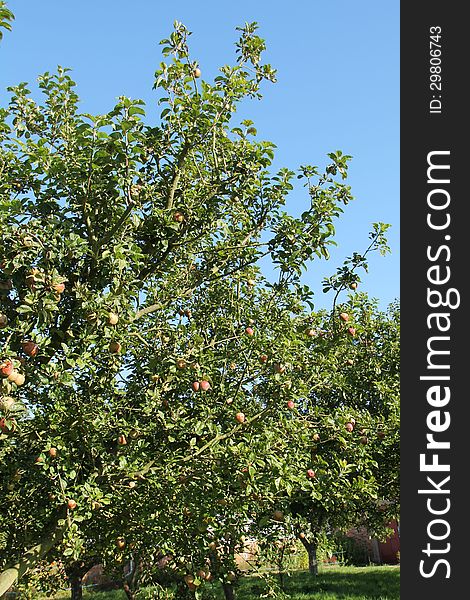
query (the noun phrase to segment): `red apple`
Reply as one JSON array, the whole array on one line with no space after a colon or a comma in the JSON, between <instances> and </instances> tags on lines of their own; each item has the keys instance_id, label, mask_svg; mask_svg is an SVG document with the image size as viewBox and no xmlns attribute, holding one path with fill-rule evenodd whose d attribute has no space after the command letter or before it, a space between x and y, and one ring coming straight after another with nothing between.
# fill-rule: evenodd
<instances>
[{"instance_id":1,"label":"red apple","mask_svg":"<svg viewBox=\"0 0 470 600\"><path fill-rule=\"evenodd\" d=\"M9 377L12 373L14 369L14 367L13 363L10 359L6 359L1 362L0 363L0 376L5 377Z\"/></svg>"},{"instance_id":2,"label":"red apple","mask_svg":"<svg viewBox=\"0 0 470 600\"><path fill-rule=\"evenodd\" d=\"M343 312L341 313L340 314L340 318L345 322L349 321L349 315L347 313Z\"/></svg>"},{"instance_id":3,"label":"red apple","mask_svg":"<svg viewBox=\"0 0 470 600\"><path fill-rule=\"evenodd\" d=\"M317 433L315 433L312 438L314 442L319 442L320 440L320 435Z\"/></svg>"},{"instance_id":4,"label":"red apple","mask_svg":"<svg viewBox=\"0 0 470 600\"><path fill-rule=\"evenodd\" d=\"M291 400L290 399L287 403L287 407L292 410L293 409L295 408L295 403Z\"/></svg>"},{"instance_id":5,"label":"red apple","mask_svg":"<svg viewBox=\"0 0 470 600\"><path fill-rule=\"evenodd\" d=\"M307 477L311 479L314 478L315 478L316 474L314 470L312 469L308 469L307 472Z\"/></svg>"},{"instance_id":6,"label":"red apple","mask_svg":"<svg viewBox=\"0 0 470 600\"><path fill-rule=\"evenodd\" d=\"M211 575L210 571L204 570L205 569L200 569L198 572L198 576L201 580L208 581L211 579Z\"/></svg>"},{"instance_id":7,"label":"red apple","mask_svg":"<svg viewBox=\"0 0 470 600\"><path fill-rule=\"evenodd\" d=\"M273 367L274 371L281 374L285 372L285 366L277 362L273 364Z\"/></svg>"},{"instance_id":8,"label":"red apple","mask_svg":"<svg viewBox=\"0 0 470 600\"><path fill-rule=\"evenodd\" d=\"M349 288L353 290L357 289L358 285L356 282L352 282L354 283L351 283L349 287L351 287Z\"/></svg>"},{"instance_id":9,"label":"red apple","mask_svg":"<svg viewBox=\"0 0 470 600\"><path fill-rule=\"evenodd\" d=\"M345 427L348 432L352 432L354 428L354 427L353 423L349 422L347 422L345 426Z\"/></svg>"},{"instance_id":10,"label":"red apple","mask_svg":"<svg viewBox=\"0 0 470 600\"><path fill-rule=\"evenodd\" d=\"M111 341L108 348L110 353L115 354L119 353L121 350L121 344L117 341Z\"/></svg>"},{"instance_id":11,"label":"red apple","mask_svg":"<svg viewBox=\"0 0 470 600\"><path fill-rule=\"evenodd\" d=\"M176 222L181 223L183 222L185 218L184 214L180 211L176 211L173 215L173 220Z\"/></svg>"},{"instance_id":12,"label":"red apple","mask_svg":"<svg viewBox=\"0 0 470 600\"><path fill-rule=\"evenodd\" d=\"M368 439L365 435L360 438L360 442L362 445L366 445L368 443Z\"/></svg>"},{"instance_id":13,"label":"red apple","mask_svg":"<svg viewBox=\"0 0 470 600\"><path fill-rule=\"evenodd\" d=\"M55 458L57 455L57 449L55 447L51 447L48 452L50 457L53 458Z\"/></svg>"},{"instance_id":14,"label":"red apple","mask_svg":"<svg viewBox=\"0 0 470 600\"><path fill-rule=\"evenodd\" d=\"M347 330L350 335L354 337L356 333L356 329L353 327L349 327L348 330Z\"/></svg>"},{"instance_id":15,"label":"red apple","mask_svg":"<svg viewBox=\"0 0 470 600\"><path fill-rule=\"evenodd\" d=\"M200 387L202 391L206 391L210 389L210 384L208 381L204 380L203 379L200 383Z\"/></svg>"},{"instance_id":16,"label":"red apple","mask_svg":"<svg viewBox=\"0 0 470 600\"><path fill-rule=\"evenodd\" d=\"M194 381L192 384L192 388L194 392L195 392L199 391L200 387L200 382L198 381Z\"/></svg>"},{"instance_id":17,"label":"red apple","mask_svg":"<svg viewBox=\"0 0 470 600\"><path fill-rule=\"evenodd\" d=\"M124 538L120 537L115 540L116 547L119 549L122 549L126 546Z\"/></svg>"},{"instance_id":18,"label":"red apple","mask_svg":"<svg viewBox=\"0 0 470 600\"><path fill-rule=\"evenodd\" d=\"M195 67L195 69L193 71L193 75L195 78L199 78L201 75L201 69L199 67Z\"/></svg>"},{"instance_id":19,"label":"red apple","mask_svg":"<svg viewBox=\"0 0 470 600\"><path fill-rule=\"evenodd\" d=\"M176 363L177 367L180 369L185 369L187 365L186 361L183 359L178 359Z\"/></svg>"},{"instance_id":20,"label":"red apple","mask_svg":"<svg viewBox=\"0 0 470 600\"><path fill-rule=\"evenodd\" d=\"M16 420L14 419L10 419L9 421L9 425L7 425L7 421L3 416L0 420L0 431L2 431L5 433L12 433L15 431L16 427Z\"/></svg>"},{"instance_id":21,"label":"red apple","mask_svg":"<svg viewBox=\"0 0 470 600\"><path fill-rule=\"evenodd\" d=\"M253 328L249 327L248 326L245 330L245 332L248 336L252 336L254 335L254 331Z\"/></svg>"},{"instance_id":22,"label":"red apple","mask_svg":"<svg viewBox=\"0 0 470 600\"><path fill-rule=\"evenodd\" d=\"M0 313L0 329L3 328L5 328L8 324L8 317L4 314Z\"/></svg>"},{"instance_id":23,"label":"red apple","mask_svg":"<svg viewBox=\"0 0 470 600\"><path fill-rule=\"evenodd\" d=\"M317 333L315 329L311 328L308 328L306 331L306 335L309 337L315 337Z\"/></svg>"},{"instance_id":24,"label":"red apple","mask_svg":"<svg viewBox=\"0 0 470 600\"><path fill-rule=\"evenodd\" d=\"M117 440L119 445L126 445L127 443L126 435L122 434L118 436L118 440Z\"/></svg>"},{"instance_id":25,"label":"red apple","mask_svg":"<svg viewBox=\"0 0 470 600\"><path fill-rule=\"evenodd\" d=\"M268 358L269 357L265 354L263 354L260 356L260 360L264 365L267 362Z\"/></svg>"},{"instance_id":26,"label":"red apple","mask_svg":"<svg viewBox=\"0 0 470 600\"><path fill-rule=\"evenodd\" d=\"M195 578L194 575L190 574L186 574L188 575L185 575L184 580L190 590L193 591L198 588L194 582Z\"/></svg>"},{"instance_id":27,"label":"red apple","mask_svg":"<svg viewBox=\"0 0 470 600\"><path fill-rule=\"evenodd\" d=\"M70 510L74 510L76 508L77 504L75 500L71 499L69 499L67 503L67 505Z\"/></svg>"},{"instance_id":28,"label":"red apple","mask_svg":"<svg viewBox=\"0 0 470 600\"><path fill-rule=\"evenodd\" d=\"M31 340L26 340L22 342L22 346L23 350L27 355L31 357L35 357L38 353L39 352L39 348L38 344L37 344Z\"/></svg>"},{"instance_id":29,"label":"red apple","mask_svg":"<svg viewBox=\"0 0 470 600\"><path fill-rule=\"evenodd\" d=\"M238 422L240 423L244 423L245 421L245 417L244 413L240 412L238 412L235 417Z\"/></svg>"}]
</instances>

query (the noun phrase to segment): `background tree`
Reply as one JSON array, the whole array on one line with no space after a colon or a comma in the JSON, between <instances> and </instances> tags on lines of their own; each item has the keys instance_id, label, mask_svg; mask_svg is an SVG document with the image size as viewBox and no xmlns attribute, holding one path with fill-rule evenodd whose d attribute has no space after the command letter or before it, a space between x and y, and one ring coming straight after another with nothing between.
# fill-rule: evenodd
<instances>
[{"instance_id":1,"label":"background tree","mask_svg":"<svg viewBox=\"0 0 470 600\"><path fill-rule=\"evenodd\" d=\"M311 489L298 489L293 493L290 508L293 529L309 553L309 567L312 573L318 573L317 550L322 535L331 534L336 530L347 531L353 527L366 526L371 535L383 536L391 520L399 516L399 339L400 333L398 304L392 304L387 311L378 311L376 302L370 301L365 294L353 294L347 304L341 304L332 316L328 315L323 324L323 336L326 340L319 354L313 354L316 383L312 389L305 415L311 427L306 436L297 435L291 440L292 454L307 457L307 475L312 481Z\"/></svg>"}]
</instances>

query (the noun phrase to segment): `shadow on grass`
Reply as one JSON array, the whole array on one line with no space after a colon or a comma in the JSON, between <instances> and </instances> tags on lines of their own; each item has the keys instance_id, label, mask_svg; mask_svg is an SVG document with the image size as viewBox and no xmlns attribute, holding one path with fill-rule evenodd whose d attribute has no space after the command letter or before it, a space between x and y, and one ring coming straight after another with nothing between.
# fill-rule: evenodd
<instances>
[{"instance_id":1,"label":"shadow on grass","mask_svg":"<svg viewBox=\"0 0 470 600\"><path fill-rule=\"evenodd\" d=\"M400 600L400 589L399 568L373 567L344 568L338 567L323 570L316 578L305 571L297 572L286 579L285 591L290 598L301 600L307 599L318 600L333 598L339 600ZM261 592L261 586L253 579L243 591L247 593L246 598L256 597L257 593ZM244 599L245 595L239 594Z\"/></svg>"}]
</instances>

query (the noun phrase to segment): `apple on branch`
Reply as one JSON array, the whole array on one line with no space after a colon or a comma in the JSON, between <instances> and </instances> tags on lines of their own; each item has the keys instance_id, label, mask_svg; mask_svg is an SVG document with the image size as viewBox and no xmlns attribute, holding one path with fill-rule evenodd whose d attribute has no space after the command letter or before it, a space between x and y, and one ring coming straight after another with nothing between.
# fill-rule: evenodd
<instances>
[{"instance_id":1,"label":"apple on branch","mask_svg":"<svg viewBox=\"0 0 470 600\"><path fill-rule=\"evenodd\" d=\"M0 376L7 378L11 375L14 369L14 365L12 361L10 359L6 359L0 362Z\"/></svg>"},{"instance_id":2,"label":"apple on branch","mask_svg":"<svg viewBox=\"0 0 470 600\"><path fill-rule=\"evenodd\" d=\"M202 391L206 391L210 389L210 383L206 380L202 380L200 383L200 388Z\"/></svg>"},{"instance_id":3,"label":"apple on branch","mask_svg":"<svg viewBox=\"0 0 470 600\"><path fill-rule=\"evenodd\" d=\"M237 421L241 424L245 422L245 416L243 412L238 412L235 417Z\"/></svg>"},{"instance_id":4,"label":"apple on branch","mask_svg":"<svg viewBox=\"0 0 470 600\"><path fill-rule=\"evenodd\" d=\"M38 344L31 340L26 340L22 342L22 348L25 353L26 354L30 357L34 357L38 354L39 350L39 346Z\"/></svg>"}]
</instances>

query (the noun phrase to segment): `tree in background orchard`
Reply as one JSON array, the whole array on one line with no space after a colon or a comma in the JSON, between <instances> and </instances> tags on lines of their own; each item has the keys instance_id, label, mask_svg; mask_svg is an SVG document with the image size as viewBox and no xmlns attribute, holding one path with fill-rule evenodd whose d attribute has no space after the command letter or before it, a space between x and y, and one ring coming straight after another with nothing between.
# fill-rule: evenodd
<instances>
[{"instance_id":1,"label":"tree in background orchard","mask_svg":"<svg viewBox=\"0 0 470 600\"><path fill-rule=\"evenodd\" d=\"M237 104L245 98L260 98L260 82L275 79L275 72L261 61L264 44L252 23L240 29L235 66L224 66L212 84L201 79L201 69L188 52L186 27L179 23L163 46L164 61L156 73L155 85L162 108L159 123L146 125L143 102L122 97L110 112L96 116L79 113L75 86L65 68L38 78L44 102L34 100L25 83L11 89L11 104L0 112L0 256L1 494L0 595L44 558L64 561L75 600L81 597L80 573L90 561L101 561L115 569L130 560L134 570L122 583L129 598L134 598L139 580L151 557L168 559L169 568L182 583L180 594L200 597L205 581L221 580L227 598L232 598L236 571L234 555L248 526L269 515L278 497L293 490L285 446L299 424L310 419L291 408L308 396L314 381L308 368L312 339L304 329L319 318L311 312L311 293L299 280L311 257L326 257L334 236L334 220L352 197L345 182L349 157L334 151L324 171L305 165L298 172L308 191L304 213L297 219L282 210L296 173L285 168L272 175L273 143L258 141L252 121L232 122ZM261 275L259 260L268 260L279 269L279 279L271 284ZM383 248L384 225L376 225L369 250ZM333 340L318 338L318 353Z\"/></svg>"},{"instance_id":2,"label":"tree in background orchard","mask_svg":"<svg viewBox=\"0 0 470 600\"><path fill-rule=\"evenodd\" d=\"M366 526L370 534L383 536L391 520L398 517L399 509L399 309L396 302L385 311L378 310L376 302L369 300L365 294L354 294L347 302L336 307L336 311L323 317L317 328L306 368L312 376L311 394L299 406L294 428L290 431L288 456L296 459L288 469L291 477L295 472L295 464L303 466L303 480L293 481L288 488L288 497L279 503L288 516L288 527L301 541L308 553L310 572L318 573L317 551L321 537L339 530L345 532L354 527Z\"/></svg>"}]
</instances>

